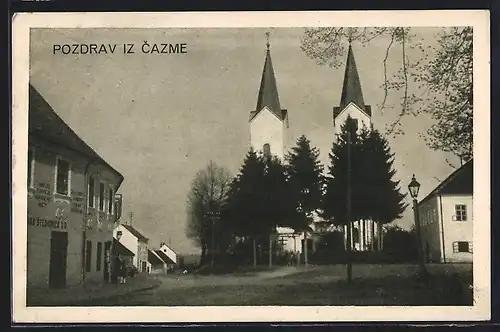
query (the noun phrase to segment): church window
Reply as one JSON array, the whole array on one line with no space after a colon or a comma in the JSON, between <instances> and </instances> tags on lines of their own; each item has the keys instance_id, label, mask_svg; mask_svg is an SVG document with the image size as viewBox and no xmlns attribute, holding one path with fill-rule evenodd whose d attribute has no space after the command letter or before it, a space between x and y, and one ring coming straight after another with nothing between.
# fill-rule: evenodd
<instances>
[{"instance_id":1,"label":"church window","mask_svg":"<svg viewBox=\"0 0 500 332\"><path fill-rule=\"evenodd\" d=\"M353 123L355 131L357 131L359 127L358 121L359 120L354 118L353 121Z\"/></svg>"},{"instance_id":2,"label":"church window","mask_svg":"<svg viewBox=\"0 0 500 332\"><path fill-rule=\"evenodd\" d=\"M271 154L270 144L267 143L263 145L263 152L264 156L270 156Z\"/></svg>"}]
</instances>

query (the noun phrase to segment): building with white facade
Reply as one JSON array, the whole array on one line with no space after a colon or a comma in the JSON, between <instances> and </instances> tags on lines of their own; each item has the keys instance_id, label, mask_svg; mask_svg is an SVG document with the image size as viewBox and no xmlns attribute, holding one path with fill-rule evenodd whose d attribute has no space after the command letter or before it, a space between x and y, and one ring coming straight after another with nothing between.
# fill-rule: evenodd
<instances>
[{"instance_id":1,"label":"building with white facade","mask_svg":"<svg viewBox=\"0 0 500 332\"><path fill-rule=\"evenodd\" d=\"M418 204L418 212L421 228L421 243L426 262L439 262L443 263L454 262L472 262L473 254L473 160L471 159L442 182L423 199Z\"/></svg>"},{"instance_id":2,"label":"building with white facade","mask_svg":"<svg viewBox=\"0 0 500 332\"><path fill-rule=\"evenodd\" d=\"M119 237L119 242L134 254L132 260L132 264L137 268L139 272L146 272L151 270L151 264L148 259L148 250L147 246L149 240L139 231L131 225L123 224L120 223L114 230L113 234L115 239L118 239L117 234L121 231L121 237Z\"/></svg>"}]
</instances>

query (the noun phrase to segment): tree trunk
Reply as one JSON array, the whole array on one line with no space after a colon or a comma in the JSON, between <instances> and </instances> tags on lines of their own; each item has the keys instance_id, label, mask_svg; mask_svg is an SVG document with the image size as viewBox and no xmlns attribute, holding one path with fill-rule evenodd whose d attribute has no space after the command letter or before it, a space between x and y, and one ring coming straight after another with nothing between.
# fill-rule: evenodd
<instances>
[{"instance_id":1,"label":"tree trunk","mask_svg":"<svg viewBox=\"0 0 500 332\"><path fill-rule=\"evenodd\" d=\"M375 251L375 221L373 220L371 220L371 250L374 251Z\"/></svg>"},{"instance_id":2,"label":"tree trunk","mask_svg":"<svg viewBox=\"0 0 500 332\"><path fill-rule=\"evenodd\" d=\"M257 258L256 245L256 241L254 236L253 241L253 263L255 271L257 267Z\"/></svg>"},{"instance_id":3,"label":"tree trunk","mask_svg":"<svg viewBox=\"0 0 500 332\"><path fill-rule=\"evenodd\" d=\"M308 244L307 231L305 231L304 234L304 261L305 269L307 269L308 263Z\"/></svg>"},{"instance_id":4,"label":"tree trunk","mask_svg":"<svg viewBox=\"0 0 500 332\"><path fill-rule=\"evenodd\" d=\"M352 223L348 221L347 228L347 276L348 282L351 282L352 278L352 263L351 259L352 259L351 255L352 247L352 233L351 235L352 229Z\"/></svg>"},{"instance_id":5,"label":"tree trunk","mask_svg":"<svg viewBox=\"0 0 500 332\"><path fill-rule=\"evenodd\" d=\"M272 233L270 233L269 236L269 268L272 268L272 246L273 248L272 241Z\"/></svg>"},{"instance_id":6,"label":"tree trunk","mask_svg":"<svg viewBox=\"0 0 500 332\"><path fill-rule=\"evenodd\" d=\"M380 222L377 222L377 226L378 244L378 251L382 251L382 238L383 240L382 226Z\"/></svg>"}]
</instances>

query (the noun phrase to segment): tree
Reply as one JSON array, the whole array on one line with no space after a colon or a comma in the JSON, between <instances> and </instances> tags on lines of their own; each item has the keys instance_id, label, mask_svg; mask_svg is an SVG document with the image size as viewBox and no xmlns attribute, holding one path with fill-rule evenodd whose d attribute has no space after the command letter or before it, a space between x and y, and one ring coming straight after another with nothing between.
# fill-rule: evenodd
<instances>
[{"instance_id":1,"label":"tree","mask_svg":"<svg viewBox=\"0 0 500 332\"><path fill-rule=\"evenodd\" d=\"M205 262L207 250L214 247L222 233L217 229L221 226L208 217L208 212L216 212L220 211L230 189L231 177L227 169L219 166L211 160L206 167L198 172L191 184L186 203L188 216L186 234L190 239L194 240L201 249L201 265Z\"/></svg>"},{"instance_id":2,"label":"tree","mask_svg":"<svg viewBox=\"0 0 500 332\"><path fill-rule=\"evenodd\" d=\"M256 259L256 240L268 231L268 226L264 217L264 203L265 197L261 196L265 191L264 185L265 165L261 156L251 149L245 157L239 172L232 182L227 201L227 207L226 218L231 221L228 225L235 236L247 238L247 236L252 238L253 245L254 267L257 263Z\"/></svg>"},{"instance_id":3,"label":"tree","mask_svg":"<svg viewBox=\"0 0 500 332\"><path fill-rule=\"evenodd\" d=\"M305 249L304 255L306 266L308 257L307 252L307 234L310 224L313 220L313 213L321 208L322 199L323 177L322 175L323 167L319 161L319 150L311 145L306 136L302 135L297 139L296 146L292 148L286 158L288 162L288 170L290 186L293 191L297 201L294 205L298 207L303 215L299 224L293 225L294 231L305 231L304 245Z\"/></svg>"},{"instance_id":4,"label":"tree","mask_svg":"<svg viewBox=\"0 0 500 332\"><path fill-rule=\"evenodd\" d=\"M383 100L379 107L381 111L392 106L387 104L388 95L393 94L402 101L392 108L397 108L397 118L387 126L386 134L402 134L401 125L402 119L409 115L425 114L436 120L424 136L429 147L433 149L455 154L463 162L472 158L472 118L473 94L472 90L473 40L473 31L471 27L458 27L444 28L437 35L437 46L423 43L422 39L419 40L411 28L402 27L364 28L348 28L322 27L306 29L300 46L307 56L316 60L319 65L329 65L336 68L342 66L347 40L356 41L365 46L376 40L387 41L385 56L381 61L384 67ZM388 61L393 59L401 65L391 75L388 71Z\"/></svg>"},{"instance_id":5,"label":"tree","mask_svg":"<svg viewBox=\"0 0 500 332\"><path fill-rule=\"evenodd\" d=\"M384 138L380 132L372 127L370 131L363 129L361 134L362 150L362 159L364 160L360 166L364 168L362 172L359 180L364 183L363 197L359 198L363 200L362 218L376 221L379 228L379 234L382 234L381 229L383 224L388 224L401 217L407 206L405 202L406 194L402 194L399 185L399 181L394 181L393 178L396 172L393 168L394 158L394 154L391 153L388 141ZM372 235L374 230L372 227Z\"/></svg>"}]
</instances>

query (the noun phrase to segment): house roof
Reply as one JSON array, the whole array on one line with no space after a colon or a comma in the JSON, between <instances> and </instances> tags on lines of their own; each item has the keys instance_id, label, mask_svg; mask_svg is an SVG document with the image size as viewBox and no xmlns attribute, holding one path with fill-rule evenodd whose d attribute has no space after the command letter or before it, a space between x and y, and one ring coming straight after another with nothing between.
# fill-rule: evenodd
<instances>
[{"instance_id":1,"label":"house roof","mask_svg":"<svg viewBox=\"0 0 500 332\"><path fill-rule=\"evenodd\" d=\"M453 195L454 194L473 194L473 159L471 159L463 165L452 173L433 190L423 199L418 203L420 204L427 200L431 197L437 194Z\"/></svg>"},{"instance_id":2,"label":"house roof","mask_svg":"<svg viewBox=\"0 0 500 332\"><path fill-rule=\"evenodd\" d=\"M334 107L334 118L336 118L345 108L347 106L352 102L358 106L359 108L370 116L371 116L371 108L369 105L365 105L359 76L351 44L349 44L348 54L346 64L344 76L343 86L342 90L340 103L339 107Z\"/></svg>"},{"instance_id":3,"label":"house roof","mask_svg":"<svg viewBox=\"0 0 500 332\"><path fill-rule=\"evenodd\" d=\"M160 250L158 248L155 252L165 263L170 264L176 264L176 262L175 262L171 259L164 253Z\"/></svg>"},{"instance_id":4,"label":"house roof","mask_svg":"<svg viewBox=\"0 0 500 332\"><path fill-rule=\"evenodd\" d=\"M122 224L123 227L128 230L131 234L137 238L142 241L147 242L150 240L146 237L140 232L137 229L130 225L124 224Z\"/></svg>"},{"instance_id":5,"label":"house roof","mask_svg":"<svg viewBox=\"0 0 500 332\"><path fill-rule=\"evenodd\" d=\"M157 254L150 250L148 250L148 261L154 264L161 264L165 263Z\"/></svg>"},{"instance_id":6,"label":"house roof","mask_svg":"<svg viewBox=\"0 0 500 332\"><path fill-rule=\"evenodd\" d=\"M280 105L276 80L272 63L270 51L269 46L266 52L266 56L262 74L260 86L257 103L255 111L250 113L250 120L252 120L266 105L268 109L280 119L283 120L288 112L282 111Z\"/></svg>"},{"instance_id":7,"label":"house roof","mask_svg":"<svg viewBox=\"0 0 500 332\"><path fill-rule=\"evenodd\" d=\"M101 157L86 143L67 125L35 88L29 83L29 121L28 126L30 135L72 150L89 159L97 161L105 166L118 175L120 180L118 186L120 186L124 179L123 175L110 165Z\"/></svg>"},{"instance_id":8,"label":"house roof","mask_svg":"<svg viewBox=\"0 0 500 332\"><path fill-rule=\"evenodd\" d=\"M120 242L117 239L113 238L113 254L118 254L123 256L127 256L131 257L136 255L135 254L127 248Z\"/></svg>"}]
</instances>

